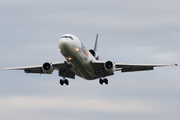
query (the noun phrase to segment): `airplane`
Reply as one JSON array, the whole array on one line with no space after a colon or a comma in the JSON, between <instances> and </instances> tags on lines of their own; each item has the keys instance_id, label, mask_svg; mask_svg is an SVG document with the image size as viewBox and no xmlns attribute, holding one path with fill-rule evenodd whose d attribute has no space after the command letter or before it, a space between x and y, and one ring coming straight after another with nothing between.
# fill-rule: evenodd
<instances>
[{"instance_id":1,"label":"airplane","mask_svg":"<svg viewBox=\"0 0 180 120\"><path fill-rule=\"evenodd\" d=\"M179 66L176 64L146 64L126 63L118 63L111 61L101 61L97 52L98 40L98 34L97 34L95 42L94 49L87 50L87 49L77 37L71 34L63 34L58 43L59 51L65 58L66 60L62 62L51 63L47 62L46 62L42 65L30 66L22 67L2 68L5 70L24 70L25 73L31 73L48 74L52 74L54 70L58 70L59 72L59 76L63 77L59 80L61 86L65 85L63 84L69 85L69 81L65 78L68 78L75 79L75 75L87 80L94 80L99 79L99 83L102 85L103 83L108 84L108 79L105 77L113 75L115 71L128 72L141 71L145 71L154 70L154 67L171 66Z\"/></svg>"}]
</instances>

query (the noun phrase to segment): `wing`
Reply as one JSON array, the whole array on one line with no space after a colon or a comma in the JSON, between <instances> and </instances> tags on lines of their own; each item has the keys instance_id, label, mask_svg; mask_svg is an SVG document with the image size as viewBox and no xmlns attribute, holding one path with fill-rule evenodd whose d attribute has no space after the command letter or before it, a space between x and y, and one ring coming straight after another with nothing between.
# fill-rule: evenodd
<instances>
[{"instance_id":1,"label":"wing","mask_svg":"<svg viewBox=\"0 0 180 120\"><path fill-rule=\"evenodd\" d=\"M115 63L116 71L127 72L142 71L149 70L153 70L155 66L156 67L171 66L177 66L177 64L143 64L127 63ZM92 61L92 63L91 63L94 70L97 71L105 70L105 66L104 68L106 61Z\"/></svg>"},{"instance_id":2,"label":"wing","mask_svg":"<svg viewBox=\"0 0 180 120\"><path fill-rule=\"evenodd\" d=\"M115 74L112 72L111 73L106 71L104 65L105 67L104 63L105 65L106 61L102 61L96 60L98 61L93 61L92 60L91 65L95 72L96 76L96 78L99 78L113 75Z\"/></svg>"},{"instance_id":3,"label":"wing","mask_svg":"<svg viewBox=\"0 0 180 120\"><path fill-rule=\"evenodd\" d=\"M63 76L62 77L64 76L68 78L73 78L73 79L75 78L75 74L69 69L67 64L65 60L64 62L60 62L52 63L53 69L54 70L58 70L59 72L59 76ZM47 74L43 72L42 67L44 65L35 65L37 66L31 66L19 67L5 68L2 69L6 70L24 70L26 74L27 73L32 73Z\"/></svg>"},{"instance_id":4,"label":"wing","mask_svg":"<svg viewBox=\"0 0 180 120\"><path fill-rule=\"evenodd\" d=\"M137 71L154 70L154 67L158 67L171 66L177 66L177 64L142 64L128 63L116 63L117 72L119 70L121 70L121 72L132 72Z\"/></svg>"}]
</instances>

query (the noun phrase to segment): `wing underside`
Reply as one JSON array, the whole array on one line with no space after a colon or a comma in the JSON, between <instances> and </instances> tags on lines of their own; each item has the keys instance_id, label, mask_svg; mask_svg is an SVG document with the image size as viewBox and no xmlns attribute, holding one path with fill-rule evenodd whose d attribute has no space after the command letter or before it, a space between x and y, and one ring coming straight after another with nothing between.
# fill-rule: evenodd
<instances>
[{"instance_id":1,"label":"wing underside","mask_svg":"<svg viewBox=\"0 0 180 120\"><path fill-rule=\"evenodd\" d=\"M171 66L177 66L177 64L143 64L127 63L115 63L116 71L127 72L141 71L145 71L154 70L154 67L158 67ZM94 70L97 71L105 70L105 66L104 68L106 61L94 61L90 64L92 64Z\"/></svg>"},{"instance_id":2,"label":"wing underside","mask_svg":"<svg viewBox=\"0 0 180 120\"><path fill-rule=\"evenodd\" d=\"M59 76L70 78L74 79L75 78L75 74L66 66L68 66L66 62L59 62L55 63L52 63L53 69L54 70L58 70L59 72ZM43 74L47 74L43 72L42 65L35 65L37 66L31 66L19 67L5 68L2 69L6 70L24 70L25 73L32 73Z\"/></svg>"},{"instance_id":3,"label":"wing underside","mask_svg":"<svg viewBox=\"0 0 180 120\"><path fill-rule=\"evenodd\" d=\"M141 71L145 71L154 70L154 67L159 67L172 66L176 66L176 64L142 64L128 63L116 63L116 66L117 70L120 69L122 73L123 72L128 72Z\"/></svg>"}]
</instances>

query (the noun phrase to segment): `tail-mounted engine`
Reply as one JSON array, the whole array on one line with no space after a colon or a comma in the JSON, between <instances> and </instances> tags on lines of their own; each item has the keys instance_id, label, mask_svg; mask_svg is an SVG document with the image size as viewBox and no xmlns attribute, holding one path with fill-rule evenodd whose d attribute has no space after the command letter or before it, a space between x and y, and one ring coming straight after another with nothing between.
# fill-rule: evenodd
<instances>
[{"instance_id":1,"label":"tail-mounted engine","mask_svg":"<svg viewBox=\"0 0 180 120\"><path fill-rule=\"evenodd\" d=\"M46 63L43 64L42 69L44 73L48 74L52 74L53 70L53 67L51 63L46 62Z\"/></svg>"},{"instance_id":2,"label":"tail-mounted engine","mask_svg":"<svg viewBox=\"0 0 180 120\"><path fill-rule=\"evenodd\" d=\"M112 73L116 70L116 66L114 62L108 61L104 64L105 69L107 72Z\"/></svg>"},{"instance_id":3,"label":"tail-mounted engine","mask_svg":"<svg viewBox=\"0 0 180 120\"><path fill-rule=\"evenodd\" d=\"M96 51L92 49L90 49L89 52L93 55L96 60L99 60L99 57Z\"/></svg>"}]
</instances>

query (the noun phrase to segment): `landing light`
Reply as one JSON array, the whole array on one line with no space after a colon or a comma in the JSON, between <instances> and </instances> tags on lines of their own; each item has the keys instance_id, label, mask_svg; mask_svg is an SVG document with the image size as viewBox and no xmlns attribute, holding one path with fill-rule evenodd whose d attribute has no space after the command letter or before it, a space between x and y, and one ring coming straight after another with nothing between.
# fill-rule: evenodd
<instances>
[{"instance_id":1,"label":"landing light","mask_svg":"<svg viewBox=\"0 0 180 120\"><path fill-rule=\"evenodd\" d=\"M70 57L66 57L67 60L71 61L73 59Z\"/></svg>"},{"instance_id":2,"label":"landing light","mask_svg":"<svg viewBox=\"0 0 180 120\"><path fill-rule=\"evenodd\" d=\"M76 51L79 51L79 48L76 48Z\"/></svg>"},{"instance_id":3,"label":"landing light","mask_svg":"<svg viewBox=\"0 0 180 120\"><path fill-rule=\"evenodd\" d=\"M61 51L59 48L58 51Z\"/></svg>"}]
</instances>

